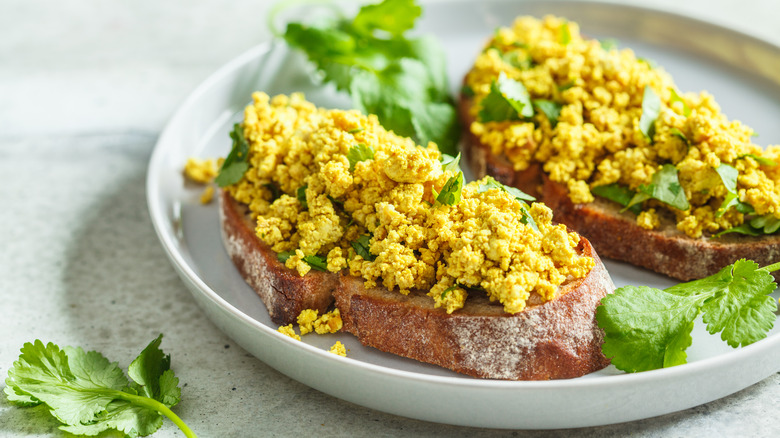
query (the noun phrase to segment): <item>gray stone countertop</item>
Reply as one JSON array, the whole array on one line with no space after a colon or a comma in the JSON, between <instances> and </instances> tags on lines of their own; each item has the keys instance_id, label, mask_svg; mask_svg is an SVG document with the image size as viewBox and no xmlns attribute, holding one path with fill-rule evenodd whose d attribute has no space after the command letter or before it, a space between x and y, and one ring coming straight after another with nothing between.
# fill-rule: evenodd
<instances>
[{"instance_id":1,"label":"gray stone countertop","mask_svg":"<svg viewBox=\"0 0 780 438\"><path fill-rule=\"evenodd\" d=\"M174 409L201 437L278 436L563 436L780 436L780 373L720 400L684 411L630 423L582 429L550 431L500 431L440 425L385 414L333 398L287 378L240 348L206 319L169 263L150 223L144 192L146 167L157 136L177 106L196 85L222 64L269 37L265 20L271 2L239 0L229 2L201 1L4 0L0 5L0 172L4 176L0 196L4 209L0 216L0 294L0 377L5 378L23 343L37 339L99 351L125 367L156 334L165 333L162 348L172 356L173 366L183 388L182 402ZM654 2L634 0L629 3L659 7L733 27L780 44L779 9L775 0L666 0ZM62 436L54 419L41 408L16 408L0 396L0 437ZM167 419L155 437L183 436Z\"/></svg>"}]
</instances>

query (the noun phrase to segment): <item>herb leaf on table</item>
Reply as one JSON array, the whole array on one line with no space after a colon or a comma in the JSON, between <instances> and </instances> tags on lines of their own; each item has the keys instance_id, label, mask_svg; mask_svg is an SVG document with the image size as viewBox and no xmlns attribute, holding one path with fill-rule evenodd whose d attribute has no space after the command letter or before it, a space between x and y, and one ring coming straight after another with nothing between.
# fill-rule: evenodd
<instances>
[{"instance_id":1,"label":"herb leaf on table","mask_svg":"<svg viewBox=\"0 0 780 438\"><path fill-rule=\"evenodd\" d=\"M98 352L69 347L61 348L52 343L44 344L39 340L23 345L21 354L8 373L5 392L10 402L22 406L47 405L53 415L63 424L60 429L73 434L93 436L108 430L116 430L130 436L145 436L155 432L163 425L163 414L170 419L189 437L196 437L186 424L169 409L180 401L181 391L178 385L178 379L170 368L170 356L163 353L159 348L162 338L162 334L148 345L129 366L128 373L132 381L128 379L116 363L112 363Z\"/></svg>"}]
</instances>

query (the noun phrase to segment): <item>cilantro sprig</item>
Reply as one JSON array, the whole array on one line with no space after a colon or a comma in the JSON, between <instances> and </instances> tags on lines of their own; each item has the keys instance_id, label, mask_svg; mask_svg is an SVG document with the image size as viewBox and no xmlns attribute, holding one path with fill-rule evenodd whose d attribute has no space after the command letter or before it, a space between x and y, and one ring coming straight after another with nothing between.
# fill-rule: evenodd
<instances>
[{"instance_id":1,"label":"cilantro sprig","mask_svg":"<svg viewBox=\"0 0 780 438\"><path fill-rule=\"evenodd\" d=\"M245 138L241 124L236 123L229 135L233 141L230 153L225 159L215 180L220 187L225 187L239 182L249 167L248 159L249 151L249 145Z\"/></svg>"},{"instance_id":2,"label":"cilantro sprig","mask_svg":"<svg viewBox=\"0 0 780 438\"><path fill-rule=\"evenodd\" d=\"M645 86L642 104L642 112L639 123L640 130L644 135L648 142L652 143L655 132L655 123L660 113L661 107L661 102L660 98L650 86Z\"/></svg>"},{"instance_id":3,"label":"cilantro sprig","mask_svg":"<svg viewBox=\"0 0 780 438\"><path fill-rule=\"evenodd\" d=\"M357 163L363 161L374 160L374 152L373 148L363 143L358 143L352 146L351 146L346 155L350 165L349 170L353 172Z\"/></svg>"},{"instance_id":4,"label":"cilantro sprig","mask_svg":"<svg viewBox=\"0 0 780 438\"><path fill-rule=\"evenodd\" d=\"M691 333L696 319L700 314L709 334L718 334L730 347L746 346L766 337L776 318L777 302L770 295L777 286L770 273L780 268L780 262L760 269L754 261L741 259L711 276L702 279L676 285L663 290L647 287L624 286L603 298L596 314L598 325L606 332L602 350L618 369L628 372L644 371L684 364L687 360L686 350L692 343Z\"/></svg>"},{"instance_id":5,"label":"cilantro sprig","mask_svg":"<svg viewBox=\"0 0 780 438\"><path fill-rule=\"evenodd\" d=\"M529 120L534 114L536 109L547 118L554 129L557 124L562 107L561 103L545 99L532 99L530 94L522 83L508 77L502 71L497 80L492 82L490 92L480 101L480 109L477 117L480 123L523 120Z\"/></svg>"},{"instance_id":6,"label":"cilantro sprig","mask_svg":"<svg viewBox=\"0 0 780 438\"><path fill-rule=\"evenodd\" d=\"M640 185L638 191L624 209L629 209L634 206L649 199L655 199L680 210L686 210L690 208L690 205L683 189L679 181L677 168L671 164L664 164L661 169L654 174L649 185Z\"/></svg>"},{"instance_id":7,"label":"cilantro sprig","mask_svg":"<svg viewBox=\"0 0 780 438\"><path fill-rule=\"evenodd\" d=\"M457 147L459 132L454 104L449 92L444 52L440 44L432 37L409 38L405 35L413 28L423 9L413 0L385 0L379 3L363 6L353 18L333 19L324 24L312 25L294 22L288 23L282 37L292 47L302 50L323 75L324 80L349 93L355 107L368 114L375 114L384 127L402 136L413 137L424 146L430 141L435 142L441 151L453 154Z\"/></svg>"},{"instance_id":8,"label":"cilantro sprig","mask_svg":"<svg viewBox=\"0 0 780 438\"><path fill-rule=\"evenodd\" d=\"M61 348L52 343L45 344L39 340L24 344L19 357L8 372L4 391L10 402L22 406L46 405L52 414L63 424L59 429L73 434L93 436L109 430L116 430L130 436L145 436L153 433L161 427L164 415L174 422L187 437L196 436L184 422L170 409L180 401L181 395L178 379L170 368L170 356L163 353L159 348L162 338L162 334L148 345L128 367L129 380L116 363L112 363L101 354L95 351L86 352L80 348L67 347Z\"/></svg>"},{"instance_id":9,"label":"cilantro sprig","mask_svg":"<svg viewBox=\"0 0 780 438\"><path fill-rule=\"evenodd\" d=\"M327 261L324 257L316 255L306 255L301 259L305 262L313 269L326 272L328 271L327 266ZM286 251L277 253L277 260L282 263L286 263L289 258L295 255L295 251Z\"/></svg>"},{"instance_id":10,"label":"cilantro sprig","mask_svg":"<svg viewBox=\"0 0 780 438\"><path fill-rule=\"evenodd\" d=\"M462 171L459 171L456 175L448 179L442 188L441 192L436 193L434 188L434 195L436 200L436 204L454 206L460 202L462 189L464 182L464 175Z\"/></svg>"}]
</instances>

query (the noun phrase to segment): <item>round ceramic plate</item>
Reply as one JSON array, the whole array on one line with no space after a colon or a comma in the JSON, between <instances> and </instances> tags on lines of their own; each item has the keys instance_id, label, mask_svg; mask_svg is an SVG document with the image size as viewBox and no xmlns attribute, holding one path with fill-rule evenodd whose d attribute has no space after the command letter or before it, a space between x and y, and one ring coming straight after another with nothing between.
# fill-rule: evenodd
<instances>
[{"instance_id":1,"label":"round ceramic plate","mask_svg":"<svg viewBox=\"0 0 780 438\"><path fill-rule=\"evenodd\" d=\"M736 392L780 370L780 329L774 328L767 339L736 351L696 324L688 365L629 375L610 368L578 379L536 382L479 380L459 375L444 369L365 348L350 334L307 335L301 343L276 332L260 299L243 281L222 248L216 205L199 204L200 187L187 187L180 173L187 157L224 157L230 149L229 131L256 89L272 94L304 91L308 99L324 107L348 107L350 99L318 84L316 76L300 55L288 51L282 43L259 46L219 69L190 95L161 134L148 169L148 205L160 240L177 271L208 318L244 348L284 374L331 395L378 410L418 419L461 425L502 428L561 428L600 425L646 418L692 407ZM542 1L507 2L486 1L480 2L439 2L427 5L417 31L436 35L445 47L453 92L485 40L498 25L509 25L514 16L556 14L578 22L583 33L599 38L612 38L669 71L682 91L710 90L730 118L747 121L765 142L780 139L780 126L775 122L780 110L780 47L704 22L663 12L607 3ZM673 283L668 279L621 263L605 262L617 286L629 284L667 287ZM326 352L338 339L350 350L346 359Z\"/></svg>"}]
</instances>

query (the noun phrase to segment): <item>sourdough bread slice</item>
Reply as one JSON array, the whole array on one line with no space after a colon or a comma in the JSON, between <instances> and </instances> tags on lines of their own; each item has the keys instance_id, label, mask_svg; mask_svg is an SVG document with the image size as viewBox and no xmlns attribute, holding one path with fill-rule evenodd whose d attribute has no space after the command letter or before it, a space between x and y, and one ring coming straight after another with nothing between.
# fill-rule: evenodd
<instances>
[{"instance_id":1,"label":"sourdough bread slice","mask_svg":"<svg viewBox=\"0 0 780 438\"><path fill-rule=\"evenodd\" d=\"M558 298L544 303L530 304L524 311L514 314L505 313L502 305L490 301L483 293L471 291L464 307L451 314L433 306L433 301L421 291L413 291L407 296L379 287L366 289L361 278L343 276L335 293L337 306L341 313L345 330L355 335L363 344L387 352L448 368L473 377L518 380L542 380L578 377L603 368L610 363L601 352L603 333L595 321L595 311L602 297L615 288L603 265L586 239L581 239L577 252L596 259L596 265L586 277L563 283Z\"/></svg>"},{"instance_id":2,"label":"sourdough bread slice","mask_svg":"<svg viewBox=\"0 0 780 438\"><path fill-rule=\"evenodd\" d=\"M245 205L236 202L227 192L220 191L219 197L223 244L242 276L261 298L275 324L284 325L295 322L300 311L311 308L324 313L335 299L346 331L354 334L365 345L409 358L442 366L473 377L521 380L540 380L578 377L605 367L610 363L601 352L603 333L595 322L595 312L601 298L615 289L611 279L589 242L581 238L577 253L595 258L596 265L586 277L563 283L555 300L544 303L536 296L532 296L526 309L514 315L505 313L501 304L489 301L482 293L472 291L465 307L451 314L440 308L434 308L433 301L422 291L413 291L408 296L379 287L366 289L361 278L312 270L302 277L278 261L276 254L255 235L253 222Z\"/></svg>"},{"instance_id":3,"label":"sourdough bread slice","mask_svg":"<svg viewBox=\"0 0 780 438\"><path fill-rule=\"evenodd\" d=\"M553 210L555 220L566 225L580 234L588 238L600 256L630 263L684 281L702 278L716 273L725 266L743 258L752 260L763 266L780 261L780 235L761 236L755 237L732 233L717 238L703 237L694 239L677 230L673 215L669 212L658 211L662 226L654 230L647 230L636 224L635 214L621 211L622 207L616 203L597 196L594 202L586 204L575 204L569 199L567 187L551 180L544 173L539 163L534 163L522 171L516 171L505 156L495 153L468 129L473 119L469 114L470 98L461 96L459 103L459 112L463 126L464 152L469 167L477 179L489 174L504 184L515 186L535 197ZM774 272L775 279L780 281L780 272Z\"/></svg>"},{"instance_id":4,"label":"sourdough bread slice","mask_svg":"<svg viewBox=\"0 0 780 438\"><path fill-rule=\"evenodd\" d=\"M339 274L312 270L302 277L295 271L288 268L277 259L277 254L256 236L254 223L246 206L236 201L226 191L220 190L218 195L222 239L225 249L242 276L261 298L267 308L272 321L276 324L283 325L294 323L302 310L315 308L320 314L325 313L334 300L332 293L339 281Z\"/></svg>"}]
</instances>

